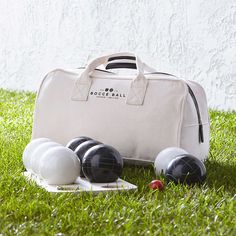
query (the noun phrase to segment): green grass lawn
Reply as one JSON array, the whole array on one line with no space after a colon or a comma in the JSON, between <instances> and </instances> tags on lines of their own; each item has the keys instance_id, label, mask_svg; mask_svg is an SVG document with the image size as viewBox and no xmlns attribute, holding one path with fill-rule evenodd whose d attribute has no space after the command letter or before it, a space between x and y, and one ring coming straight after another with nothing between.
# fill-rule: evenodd
<instances>
[{"instance_id":1,"label":"green grass lawn","mask_svg":"<svg viewBox=\"0 0 236 236\"><path fill-rule=\"evenodd\" d=\"M206 182L203 186L188 187L182 185L176 186L171 184L166 186L165 191L161 192L148 190L147 184L153 179L163 177L155 176L153 168L125 167L122 178L139 186L137 191L94 196L90 194L51 194L39 188L35 185L29 185L21 174L24 170L22 159L22 153L26 145L30 140L32 125L35 95L31 93L17 93L0 89L0 192L0 234L7 235L52 235L60 233L67 235L236 235L236 113L227 113L215 111L210 111L211 121L211 150L206 166L208 175Z\"/></svg>"}]
</instances>

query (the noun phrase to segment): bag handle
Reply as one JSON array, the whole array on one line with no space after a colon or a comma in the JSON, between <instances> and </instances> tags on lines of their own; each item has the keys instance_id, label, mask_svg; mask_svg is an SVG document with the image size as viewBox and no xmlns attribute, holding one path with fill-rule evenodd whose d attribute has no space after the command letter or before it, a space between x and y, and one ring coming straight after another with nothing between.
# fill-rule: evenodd
<instances>
[{"instance_id":1,"label":"bag handle","mask_svg":"<svg viewBox=\"0 0 236 236\"><path fill-rule=\"evenodd\" d=\"M127 58L128 57L134 61L137 69L137 75L132 81L129 90L127 98L126 103L130 105L142 105L144 100L145 95L148 82L144 75L144 70L151 71L149 70L154 70L148 66L139 59L135 54L131 53L115 53L117 54L113 54L105 56L100 57L93 60L88 64L83 72L77 80L75 84L71 100L76 101L87 101L90 89L92 82L92 78L90 77L90 73L94 71L98 66L107 64L109 60L111 61L115 58L120 57Z\"/></svg>"},{"instance_id":2,"label":"bag handle","mask_svg":"<svg viewBox=\"0 0 236 236\"><path fill-rule=\"evenodd\" d=\"M136 59L136 57L135 56L127 55L122 55L120 56L113 56L109 57L108 62L112 61L121 60L125 60L123 59L127 60L130 60L135 61Z\"/></svg>"},{"instance_id":3,"label":"bag handle","mask_svg":"<svg viewBox=\"0 0 236 236\"><path fill-rule=\"evenodd\" d=\"M137 69L136 64L134 63L120 62L118 63L108 63L105 68L106 70L113 69L121 69L125 68L126 69Z\"/></svg>"},{"instance_id":4,"label":"bag handle","mask_svg":"<svg viewBox=\"0 0 236 236\"><path fill-rule=\"evenodd\" d=\"M116 57L111 57L108 59L108 63L105 65L105 69L107 70L112 69L137 69L137 67L135 62L136 58L133 56L114 56ZM153 68L149 66L143 62L143 67L145 71L150 72L156 72L156 69Z\"/></svg>"}]
</instances>

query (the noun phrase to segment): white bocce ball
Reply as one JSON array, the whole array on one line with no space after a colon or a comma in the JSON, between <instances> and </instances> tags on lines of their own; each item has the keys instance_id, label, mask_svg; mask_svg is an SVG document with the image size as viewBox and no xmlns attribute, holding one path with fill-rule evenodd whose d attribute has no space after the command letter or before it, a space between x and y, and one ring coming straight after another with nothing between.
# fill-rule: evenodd
<instances>
[{"instance_id":1,"label":"white bocce ball","mask_svg":"<svg viewBox=\"0 0 236 236\"><path fill-rule=\"evenodd\" d=\"M61 145L55 142L51 141L49 142L43 143L36 148L32 155L30 163L30 168L31 172L37 175L39 174L39 169L40 161L43 155L50 149L56 146L61 146Z\"/></svg>"},{"instance_id":2,"label":"white bocce ball","mask_svg":"<svg viewBox=\"0 0 236 236\"><path fill-rule=\"evenodd\" d=\"M161 151L157 156L154 163L155 173L158 175L162 173L165 173L165 171L169 163L179 155L183 154L187 154L187 153L184 149L176 147L170 147Z\"/></svg>"},{"instance_id":3,"label":"white bocce ball","mask_svg":"<svg viewBox=\"0 0 236 236\"><path fill-rule=\"evenodd\" d=\"M50 139L46 138L37 138L39 139L34 139L30 142L28 144L25 148L23 154L23 163L27 171L29 171L30 167L30 161L32 154L38 146L44 143L52 141Z\"/></svg>"},{"instance_id":4,"label":"white bocce ball","mask_svg":"<svg viewBox=\"0 0 236 236\"><path fill-rule=\"evenodd\" d=\"M60 184L70 184L74 183L77 178L80 174L80 162L76 155L73 151L68 148L62 146L58 146L51 149L46 152L41 159L39 171L40 171L40 176L49 184L59 185Z\"/></svg>"}]
</instances>

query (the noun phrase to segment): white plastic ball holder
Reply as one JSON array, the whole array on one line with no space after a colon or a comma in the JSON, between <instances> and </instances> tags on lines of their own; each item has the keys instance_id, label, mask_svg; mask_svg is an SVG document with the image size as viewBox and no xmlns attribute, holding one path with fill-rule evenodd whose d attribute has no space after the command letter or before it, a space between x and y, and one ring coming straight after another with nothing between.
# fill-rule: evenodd
<instances>
[{"instance_id":1,"label":"white plastic ball holder","mask_svg":"<svg viewBox=\"0 0 236 236\"><path fill-rule=\"evenodd\" d=\"M80 174L80 163L78 159L76 154L71 150L67 148L62 146L58 146L51 149L44 153L44 154L41 159L39 168L39 172L41 176L47 183L48 184L56 185L63 184L70 184L74 183L77 178Z\"/></svg>"},{"instance_id":2,"label":"white plastic ball holder","mask_svg":"<svg viewBox=\"0 0 236 236\"><path fill-rule=\"evenodd\" d=\"M164 174L167 167L170 162L178 156L183 154L187 154L187 153L184 149L176 147L170 147L161 151L157 156L154 163L154 167L156 175Z\"/></svg>"},{"instance_id":3,"label":"white plastic ball holder","mask_svg":"<svg viewBox=\"0 0 236 236\"><path fill-rule=\"evenodd\" d=\"M43 143L38 146L32 154L31 158L30 165L31 172L37 175L39 175L39 167L41 159L44 154L45 153L49 150L54 147L59 146L59 144L55 142L51 141L49 142Z\"/></svg>"},{"instance_id":4,"label":"white plastic ball holder","mask_svg":"<svg viewBox=\"0 0 236 236\"><path fill-rule=\"evenodd\" d=\"M39 139L34 139L29 143L28 144L25 148L23 154L23 163L27 171L30 171L31 167L30 169L30 163L32 154L38 146L44 143L52 141L50 139L46 138L37 138Z\"/></svg>"}]
</instances>

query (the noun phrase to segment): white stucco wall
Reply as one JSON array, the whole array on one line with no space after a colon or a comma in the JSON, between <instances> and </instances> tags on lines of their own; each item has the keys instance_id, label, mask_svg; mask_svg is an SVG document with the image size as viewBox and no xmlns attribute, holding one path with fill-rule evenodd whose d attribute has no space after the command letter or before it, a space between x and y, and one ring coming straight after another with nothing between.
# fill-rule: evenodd
<instances>
[{"instance_id":1,"label":"white stucco wall","mask_svg":"<svg viewBox=\"0 0 236 236\"><path fill-rule=\"evenodd\" d=\"M136 52L142 58L160 71L168 72L197 81L202 84L206 91L210 107L225 110L236 109L236 0L125 0L23 0L19 1L11 0L0 0L0 87L13 89L28 90L35 90L45 73L57 67L77 67L85 64L88 58L109 52L124 51Z\"/></svg>"}]
</instances>

